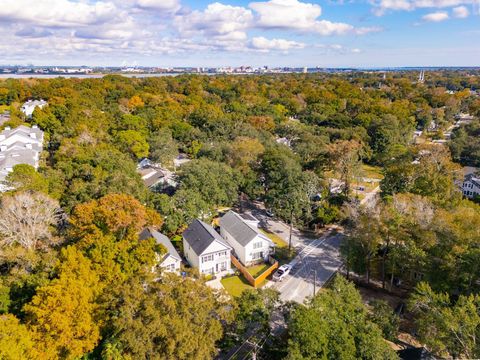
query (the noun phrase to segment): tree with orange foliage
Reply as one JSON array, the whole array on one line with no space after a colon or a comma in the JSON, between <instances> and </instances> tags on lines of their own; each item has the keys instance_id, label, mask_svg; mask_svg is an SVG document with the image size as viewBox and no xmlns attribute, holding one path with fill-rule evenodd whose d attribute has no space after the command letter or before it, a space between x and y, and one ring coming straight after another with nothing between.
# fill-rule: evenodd
<instances>
[{"instance_id":1,"label":"tree with orange foliage","mask_svg":"<svg viewBox=\"0 0 480 360\"><path fill-rule=\"evenodd\" d=\"M131 110L135 110L135 109L143 107L145 105L143 101L138 95L135 95L131 97L128 102L128 108Z\"/></svg>"},{"instance_id":2,"label":"tree with orange foliage","mask_svg":"<svg viewBox=\"0 0 480 360\"><path fill-rule=\"evenodd\" d=\"M141 230L148 226L160 227L163 221L160 216L153 210L145 207L137 200L129 195L119 194L109 194L98 200L94 200L77 206L74 210L71 219L70 237L76 241L76 246L83 251L92 260L93 266L99 273L102 280L109 284L113 284L118 281L122 281L139 271L149 268L155 263L155 244L152 239L140 241L138 235Z\"/></svg>"}]
</instances>

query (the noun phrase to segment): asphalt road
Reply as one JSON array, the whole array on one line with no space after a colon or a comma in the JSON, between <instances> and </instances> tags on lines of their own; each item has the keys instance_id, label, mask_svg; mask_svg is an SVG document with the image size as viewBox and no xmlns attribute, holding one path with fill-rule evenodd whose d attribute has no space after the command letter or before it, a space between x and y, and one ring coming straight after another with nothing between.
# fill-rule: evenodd
<instances>
[{"instance_id":1,"label":"asphalt road","mask_svg":"<svg viewBox=\"0 0 480 360\"><path fill-rule=\"evenodd\" d=\"M313 295L315 274L316 271L316 281L315 286L317 290L323 286L336 272L342 265L339 252L340 244L344 235L331 229L327 230L321 237L314 238L306 236L297 229L293 229L292 234L292 246L296 248L298 254L290 263L293 267L292 271L280 282L271 282L267 285L277 289L280 293L280 298L285 301L294 301L302 304L306 298ZM265 215L265 210L258 206L250 212L259 219L264 227L273 232L288 242L289 238L289 225Z\"/></svg>"},{"instance_id":2,"label":"asphalt road","mask_svg":"<svg viewBox=\"0 0 480 360\"><path fill-rule=\"evenodd\" d=\"M339 248L343 235L338 233L334 234L328 233L322 237L313 241L302 250L291 263L293 267L289 275L280 282L273 283L272 287L277 289L280 293L280 298L284 301L294 301L302 304L306 298L313 295L314 287L314 283L317 291L335 274L342 264L339 254ZM316 276L316 282L314 281Z\"/></svg>"}]
</instances>

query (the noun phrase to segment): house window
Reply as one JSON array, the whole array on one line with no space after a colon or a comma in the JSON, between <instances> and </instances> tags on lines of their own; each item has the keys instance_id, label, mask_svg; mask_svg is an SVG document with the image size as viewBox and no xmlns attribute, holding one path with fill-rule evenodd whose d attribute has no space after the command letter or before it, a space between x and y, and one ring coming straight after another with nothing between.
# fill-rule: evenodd
<instances>
[{"instance_id":1,"label":"house window","mask_svg":"<svg viewBox=\"0 0 480 360\"><path fill-rule=\"evenodd\" d=\"M166 271L173 272L175 271L175 264L170 264L166 266L165 269Z\"/></svg>"},{"instance_id":2,"label":"house window","mask_svg":"<svg viewBox=\"0 0 480 360\"><path fill-rule=\"evenodd\" d=\"M214 274L214 269L213 267L211 268L203 269L202 273L207 274Z\"/></svg>"},{"instance_id":3,"label":"house window","mask_svg":"<svg viewBox=\"0 0 480 360\"><path fill-rule=\"evenodd\" d=\"M252 259L255 260L263 258L263 252L256 252L252 254Z\"/></svg>"},{"instance_id":4,"label":"house window","mask_svg":"<svg viewBox=\"0 0 480 360\"><path fill-rule=\"evenodd\" d=\"M223 257L227 255L227 252L225 251L220 252L216 253L219 254L216 256L220 257Z\"/></svg>"},{"instance_id":5,"label":"house window","mask_svg":"<svg viewBox=\"0 0 480 360\"><path fill-rule=\"evenodd\" d=\"M263 243L261 242L257 242L253 244L253 249L258 249L263 247Z\"/></svg>"},{"instance_id":6,"label":"house window","mask_svg":"<svg viewBox=\"0 0 480 360\"><path fill-rule=\"evenodd\" d=\"M205 256L202 257L202 263L209 262L209 261L213 261L214 259L214 255L212 254Z\"/></svg>"}]
</instances>

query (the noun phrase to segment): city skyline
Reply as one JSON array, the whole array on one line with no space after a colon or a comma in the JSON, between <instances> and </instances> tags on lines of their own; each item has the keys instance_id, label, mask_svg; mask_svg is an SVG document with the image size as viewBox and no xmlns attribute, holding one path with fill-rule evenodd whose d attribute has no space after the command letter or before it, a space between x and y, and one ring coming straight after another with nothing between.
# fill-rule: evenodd
<instances>
[{"instance_id":1,"label":"city skyline","mask_svg":"<svg viewBox=\"0 0 480 360\"><path fill-rule=\"evenodd\" d=\"M478 0L428 0L306 1L290 0L250 1L226 0L221 2L176 0L84 1L58 0L5 0L0 9L0 48L3 64L65 65L110 66L211 67L248 65L253 66L336 67L455 66L477 66L480 52L477 39L480 34L479 9Z\"/></svg>"}]
</instances>

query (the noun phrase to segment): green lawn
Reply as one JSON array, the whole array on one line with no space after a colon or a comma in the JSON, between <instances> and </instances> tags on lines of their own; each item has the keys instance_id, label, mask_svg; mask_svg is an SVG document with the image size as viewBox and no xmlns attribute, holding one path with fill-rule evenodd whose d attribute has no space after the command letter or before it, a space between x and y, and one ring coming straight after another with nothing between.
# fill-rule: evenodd
<instances>
[{"instance_id":1,"label":"green lawn","mask_svg":"<svg viewBox=\"0 0 480 360\"><path fill-rule=\"evenodd\" d=\"M288 263L294 258L296 254L293 247L290 251L288 248L288 243L277 235L271 232L264 229L260 230L275 243L276 247L274 257L279 263L281 265Z\"/></svg>"},{"instance_id":2,"label":"green lawn","mask_svg":"<svg viewBox=\"0 0 480 360\"><path fill-rule=\"evenodd\" d=\"M288 243L286 242L280 237L274 233L271 232L264 229L260 229L263 234L270 238L275 244L277 248L283 248L288 247Z\"/></svg>"},{"instance_id":3,"label":"green lawn","mask_svg":"<svg viewBox=\"0 0 480 360\"><path fill-rule=\"evenodd\" d=\"M265 271L272 265L264 263L263 263L258 265L249 267L247 268L249 273L255 278L262 274Z\"/></svg>"},{"instance_id":4,"label":"green lawn","mask_svg":"<svg viewBox=\"0 0 480 360\"><path fill-rule=\"evenodd\" d=\"M237 276L227 277L222 279L221 282L228 294L232 296L232 297L236 297L240 296L243 291L246 290L252 290L254 289L247 281L244 277L240 275L241 276Z\"/></svg>"},{"instance_id":5,"label":"green lawn","mask_svg":"<svg viewBox=\"0 0 480 360\"><path fill-rule=\"evenodd\" d=\"M376 179L383 179L384 176L383 176L381 167L372 166L364 164L362 165L362 169L364 177Z\"/></svg>"}]
</instances>

